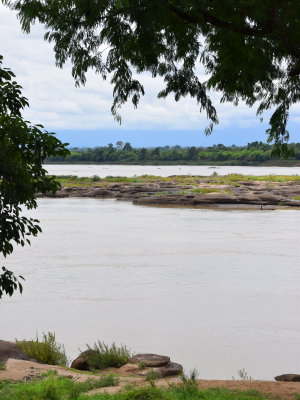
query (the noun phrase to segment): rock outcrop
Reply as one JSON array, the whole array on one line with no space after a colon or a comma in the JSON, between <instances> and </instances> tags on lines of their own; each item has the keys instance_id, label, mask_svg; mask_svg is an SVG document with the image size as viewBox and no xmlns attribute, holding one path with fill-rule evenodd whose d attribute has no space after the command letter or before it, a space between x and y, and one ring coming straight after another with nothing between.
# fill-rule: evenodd
<instances>
[{"instance_id":1,"label":"rock outcrop","mask_svg":"<svg viewBox=\"0 0 300 400\"><path fill-rule=\"evenodd\" d=\"M45 195L51 197L81 197L104 198L114 198L118 200L128 200L137 205L152 205L173 206L198 207L227 205L275 206L300 207L300 185L298 181L287 182L283 184L279 182L247 181L241 181L230 183L220 180L221 181L212 180L208 177L193 177L192 183L185 182L183 177L178 181L172 181L171 176L169 181L162 180L158 178L150 182L143 182L139 183L131 182L125 182L115 183L105 182L93 185L84 186L64 187L56 193L56 195L51 194Z\"/></svg>"},{"instance_id":2,"label":"rock outcrop","mask_svg":"<svg viewBox=\"0 0 300 400\"><path fill-rule=\"evenodd\" d=\"M170 357L166 356L148 353L138 354L129 359L128 363L121 367L116 370L117 373L124 375L128 374L132 374L140 376L146 376L149 371L155 371L159 377L164 377L177 375L182 373L183 369L182 365L170 361ZM88 350L83 352L72 362L71 367L78 370L89 371L90 367L88 361L88 357L93 350Z\"/></svg>"},{"instance_id":3,"label":"rock outcrop","mask_svg":"<svg viewBox=\"0 0 300 400\"><path fill-rule=\"evenodd\" d=\"M88 358L93 350L87 350L83 352L75 359L74 359L71 365L71 368L84 371L89 371L90 369L89 363L88 362Z\"/></svg>"},{"instance_id":4,"label":"rock outcrop","mask_svg":"<svg viewBox=\"0 0 300 400\"><path fill-rule=\"evenodd\" d=\"M282 375L276 376L274 379L277 381L296 382L300 382L300 374L284 374Z\"/></svg>"},{"instance_id":5,"label":"rock outcrop","mask_svg":"<svg viewBox=\"0 0 300 400\"><path fill-rule=\"evenodd\" d=\"M129 359L128 363L133 364L142 364L146 367L156 367L165 366L169 364L170 362L170 357L166 356L159 355L147 353L145 354L138 354Z\"/></svg>"},{"instance_id":6,"label":"rock outcrop","mask_svg":"<svg viewBox=\"0 0 300 400\"><path fill-rule=\"evenodd\" d=\"M171 362L169 357L160 355L146 353L136 355L130 359L128 363L119 369L119 372L123 374L129 373L141 376L147 376L148 372L152 371L156 372L159 377L164 377L178 375L182 373L183 369L182 365L177 363Z\"/></svg>"},{"instance_id":7,"label":"rock outcrop","mask_svg":"<svg viewBox=\"0 0 300 400\"><path fill-rule=\"evenodd\" d=\"M4 363L10 358L19 360L34 361L34 360L29 357L23 352L22 352L16 344L12 342L1 340L0 341L0 363Z\"/></svg>"}]
</instances>

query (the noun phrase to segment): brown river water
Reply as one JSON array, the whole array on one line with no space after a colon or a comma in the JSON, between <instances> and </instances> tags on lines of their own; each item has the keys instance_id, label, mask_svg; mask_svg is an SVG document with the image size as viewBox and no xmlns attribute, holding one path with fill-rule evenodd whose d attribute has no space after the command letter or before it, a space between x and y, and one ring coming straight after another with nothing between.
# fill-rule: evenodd
<instances>
[{"instance_id":1,"label":"brown river water","mask_svg":"<svg viewBox=\"0 0 300 400\"><path fill-rule=\"evenodd\" d=\"M32 240L32 247L18 248L5 262L6 266L25 276L24 294L6 298L0 303L0 338L8 340L34 338L36 333L55 331L58 341L65 343L67 353L72 358L78 354L78 348L85 349L85 343L92 344L99 339L109 343L124 343L136 352L150 352L169 355L176 362L182 363L186 371L196 367L201 378L231 379L239 369L245 368L249 375L257 379L272 379L277 374L293 372L299 373L300 347L300 265L300 210L230 210L161 208L134 206L130 203L111 200L73 198L69 199L39 199L39 209L31 213L42 221L43 234Z\"/></svg>"}]
</instances>

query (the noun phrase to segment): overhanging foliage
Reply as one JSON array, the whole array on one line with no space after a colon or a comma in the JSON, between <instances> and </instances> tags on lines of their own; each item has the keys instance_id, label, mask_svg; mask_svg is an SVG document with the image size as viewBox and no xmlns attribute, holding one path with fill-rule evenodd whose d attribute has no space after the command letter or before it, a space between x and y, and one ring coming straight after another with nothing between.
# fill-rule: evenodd
<instances>
[{"instance_id":1,"label":"overhanging foliage","mask_svg":"<svg viewBox=\"0 0 300 400\"><path fill-rule=\"evenodd\" d=\"M221 101L231 102L236 105L243 100L249 107L257 105L257 114L261 116L267 109L273 112L267 132L269 141L274 143L274 154L287 156L289 152L287 145L289 135L286 127L291 106L299 101L300 91L300 23L300 2L295 0L179 0L1 0L17 10L23 29L28 33L31 24L38 20L47 28L45 39L54 44L57 66L62 67L69 58L73 66L72 73L77 85L85 83L87 70L92 68L105 79L110 75L114 95L112 114L119 120L118 108L130 99L136 107L145 90L134 74L149 71L153 77L162 76L166 86L157 96L163 98L173 93L176 101L185 96L192 96L206 113L210 123L205 133L210 133L218 120L216 111L208 95L208 90L213 89L222 93ZM200 81L197 69L201 64L207 76L206 81Z\"/></svg>"}]
</instances>

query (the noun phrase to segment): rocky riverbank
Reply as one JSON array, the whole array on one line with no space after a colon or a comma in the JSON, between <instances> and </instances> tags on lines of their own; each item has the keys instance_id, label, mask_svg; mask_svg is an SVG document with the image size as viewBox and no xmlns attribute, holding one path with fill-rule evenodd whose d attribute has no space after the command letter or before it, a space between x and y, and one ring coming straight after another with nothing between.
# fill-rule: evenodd
<instances>
[{"instance_id":1,"label":"rocky riverbank","mask_svg":"<svg viewBox=\"0 0 300 400\"><path fill-rule=\"evenodd\" d=\"M76 181L62 181L62 187L55 195L47 193L47 197L78 197L101 198L111 198L130 201L137 205L172 206L197 207L216 206L241 206L273 209L281 207L287 207L300 208L300 178L288 180L288 177L266 177L265 179L256 177L239 177L234 176L216 177L179 177L159 178L154 177L150 179L142 178L128 179L123 182L115 177L113 182L104 179L97 182L86 182L81 178Z\"/></svg>"},{"instance_id":2,"label":"rocky riverbank","mask_svg":"<svg viewBox=\"0 0 300 400\"><path fill-rule=\"evenodd\" d=\"M119 368L112 368L101 371L86 372L88 368L85 362L85 353L81 353L73 362L71 368L64 367L53 365L44 364L31 359L22 352L15 343L6 341L0 340L0 381L23 382L39 381L45 379L50 370L59 377L71 379L75 382L84 382L97 379L111 373L117 378L115 386L106 386L96 389L90 390L86 395L93 395L97 393L115 393L124 390L129 386L135 388L149 386L149 382L146 378L150 371L156 373L155 385L158 387L169 387L170 384L179 384L183 381L177 375L182 372L182 366L171 361L169 357L152 354L138 354L129 359L127 364ZM205 380L199 379L197 383L201 389L216 388L226 388L233 391L238 390L242 391L257 390L265 394L271 398L283 398L289 400L293 400L300 394L300 375L294 374L275 376L276 382L255 380Z\"/></svg>"}]
</instances>

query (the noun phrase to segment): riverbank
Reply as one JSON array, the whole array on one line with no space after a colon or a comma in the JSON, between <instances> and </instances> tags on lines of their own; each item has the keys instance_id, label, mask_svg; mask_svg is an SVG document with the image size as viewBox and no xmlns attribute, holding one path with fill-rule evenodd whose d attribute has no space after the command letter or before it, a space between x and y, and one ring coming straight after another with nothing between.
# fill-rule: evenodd
<instances>
[{"instance_id":1,"label":"riverbank","mask_svg":"<svg viewBox=\"0 0 300 400\"><path fill-rule=\"evenodd\" d=\"M165 178L145 175L133 178L120 177L100 178L96 176L89 178L80 178L72 176L58 177L62 187L55 195L50 193L46 195L38 194L38 197L63 197L114 198L114 199L130 201L136 205L200 207L214 206L219 207L226 206L275 209L284 207L295 208L300 208L300 176L282 176L278 175L260 176L250 176L235 174L204 177L196 176L173 176Z\"/></svg>"},{"instance_id":2,"label":"riverbank","mask_svg":"<svg viewBox=\"0 0 300 400\"><path fill-rule=\"evenodd\" d=\"M49 375L49 371L53 371L58 377L70 379L76 382L85 382L92 379L96 380L108 373L108 371L104 371L103 373L93 374L76 371L67 368L38 363L31 361L8 359L5 370L0 370L0 383L6 380L17 382L30 382L41 379L41 377ZM205 390L214 388L225 389L232 391L257 391L271 398L281 398L289 400L295 400L300 392L300 382L285 382L252 380L207 380L197 379L198 386L201 390ZM119 377L114 373L118 378L118 385L104 387L90 391L90 395L105 393L113 394L131 388L149 387L149 382L142 377L121 374ZM157 387L169 387L170 384L180 384L181 380L180 376L154 380Z\"/></svg>"}]
</instances>

